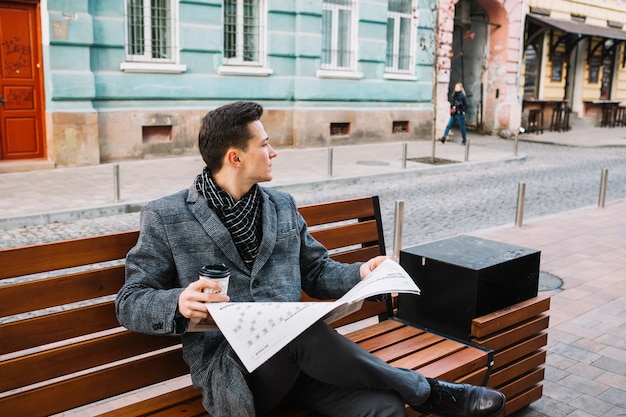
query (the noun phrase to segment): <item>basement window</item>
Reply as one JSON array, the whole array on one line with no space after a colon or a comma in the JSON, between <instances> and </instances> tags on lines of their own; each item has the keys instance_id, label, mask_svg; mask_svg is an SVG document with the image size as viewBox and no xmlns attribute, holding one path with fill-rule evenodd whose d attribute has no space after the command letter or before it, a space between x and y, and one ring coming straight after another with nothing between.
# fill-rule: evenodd
<instances>
[{"instance_id":1,"label":"basement window","mask_svg":"<svg viewBox=\"0 0 626 417\"><path fill-rule=\"evenodd\" d=\"M348 136L350 133L350 123L331 123L330 126L330 135L333 136Z\"/></svg>"},{"instance_id":2,"label":"basement window","mask_svg":"<svg viewBox=\"0 0 626 417\"><path fill-rule=\"evenodd\" d=\"M407 121L393 121L392 124L392 133L408 133L409 129L409 122Z\"/></svg>"},{"instance_id":3,"label":"basement window","mask_svg":"<svg viewBox=\"0 0 626 417\"><path fill-rule=\"evenodd\" d=\"M161 126L142 126L142 142L145 144L162 143L166 143L171 142L172 138L172 125L163 125Z\"/></svg>"}]
</instances>

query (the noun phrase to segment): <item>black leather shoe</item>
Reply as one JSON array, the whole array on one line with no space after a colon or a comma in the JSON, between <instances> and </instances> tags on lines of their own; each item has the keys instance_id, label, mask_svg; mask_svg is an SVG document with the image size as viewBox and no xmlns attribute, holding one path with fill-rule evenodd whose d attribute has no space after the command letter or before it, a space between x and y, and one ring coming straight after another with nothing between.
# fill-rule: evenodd
<instances>
[{"instance_id":1,"label":"black leather shoe","mask_svg":"<svg viewBox=\"0 0 626 417\"><path fill-rule=\"evenodd\" d=\"M497 417L505 407L506 399L504 395L498 391L490 388L465 384L460 384L436 380L428 378L431 388L431 393L426 403L416 407L411 407L417 411L423 413L431 413L441 417Z\"/></svg>"},{"instance_id":2,"label":"black leather shoe","mask_svg":"<svg viewBox=\"0 0 626 417\"><path fill-rule=\"evenodd\" d=\"M443 144L445 144L446 140L446 137L444 136L440 138L439 141Z\"/></svg>"}]
</instances>

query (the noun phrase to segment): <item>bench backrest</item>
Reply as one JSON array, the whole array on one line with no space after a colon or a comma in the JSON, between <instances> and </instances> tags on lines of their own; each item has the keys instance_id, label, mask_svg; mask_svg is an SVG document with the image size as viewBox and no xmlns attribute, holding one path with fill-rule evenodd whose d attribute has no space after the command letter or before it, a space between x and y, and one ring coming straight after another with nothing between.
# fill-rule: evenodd
<instances>
[{"instance_id":1,"label":"bench backrest","mask_svg":"<svg viewBox=\"0 0 626 417\"><path fill-rule=\"evenodd\" d=\"M144 335L127 331L117 323L114 308L114 297L124 281L124 257L137 240L138 231L127 232L37 245L0 251L0 376L0 410L9 415L46 416L187 374L189 369L182 359L178 337ZM333 258L346 262L365 260L385 252L378 197L366 198L306 206L298 208L311 228L311 234L329 249ZM386 312L386 303L369 302L361 311L337 325Z\"/></svg>"}]
</instances>

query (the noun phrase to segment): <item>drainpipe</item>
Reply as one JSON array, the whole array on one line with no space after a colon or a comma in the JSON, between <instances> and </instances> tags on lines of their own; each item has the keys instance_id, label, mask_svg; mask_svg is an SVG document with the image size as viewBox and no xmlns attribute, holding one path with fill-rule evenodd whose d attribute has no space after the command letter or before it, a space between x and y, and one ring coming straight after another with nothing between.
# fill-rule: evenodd
<instances>
[{"instance_id":1,"label":"drainpipe","mask_svg":"<svg viewBox=\"0 0 626 417\"><path fill-rule=\"evenodd\" d=\"M433 85L432 89L433 103L432 142L431 157L431 163L435 164L435 153L437 137L437 101L437 83L439 48L439 36L438 36L440 28L440 16L436 1L434 4L436 16L436 22L434 34L435 37L434 42L435 47L433 59L434 59L433 66Z\"/></svg>"},{"instance_id":2,"label":"drainpipe","mask_svg":"<svg viewBox=\"0 0 626 417\"><path fill-rule=\"evenodd\" d=\"M517 99L519 107L520 115L519 120L520 126L513 130L516 137L519 135L519 130L522 124L523 108L522 104L523 102L523 93L521 94L519 93L520 87L524 88L519 84L521 83L522 65L526 65L523 61L526 47L525 42L525 27L527 3L528 0L522 0L521 11L520 34L521 46L519 53L518 66L516 86L517 90Z\"/></svg>"},{"instance_id":3,"label":"drainpipe","mask_svg":"<svg viewBox=\"0 0 626 417\"><path fill-rule=\"evenodd\" d=\"M574 106L574 99L576 96L575 88L576 84L577 71L578 63L578 52L580 41L575 43L574 60L574 67L572 73L571 99L569 103L570 113ZM565 93L567 100L567 90ZM581 36L579 33L578 37L580 38Z\"/></svg>"}]
</instances>

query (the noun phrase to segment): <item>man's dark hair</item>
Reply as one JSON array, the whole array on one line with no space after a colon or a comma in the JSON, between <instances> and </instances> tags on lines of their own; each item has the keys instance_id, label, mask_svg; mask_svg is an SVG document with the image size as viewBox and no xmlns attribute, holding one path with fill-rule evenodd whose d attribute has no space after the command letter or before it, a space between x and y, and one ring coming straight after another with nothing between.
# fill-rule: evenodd
<instances>
[{"instance_id":1,"label":"man's dark hair","mask_svg":"<svg viewBox=\"0 0 626 417\"><path fill-rule=\"evenodd\" d=\"M253 136L248 127L249 123L260 119L263 113L263 107L257 103L240 101L222 106L207 113L202 120L202 125L199 132L198 141L200 153L210 172L216 172L221 169L224 155L229 147L234 147L245 151L249 140Z\"/></svg>"}]
</instances>

